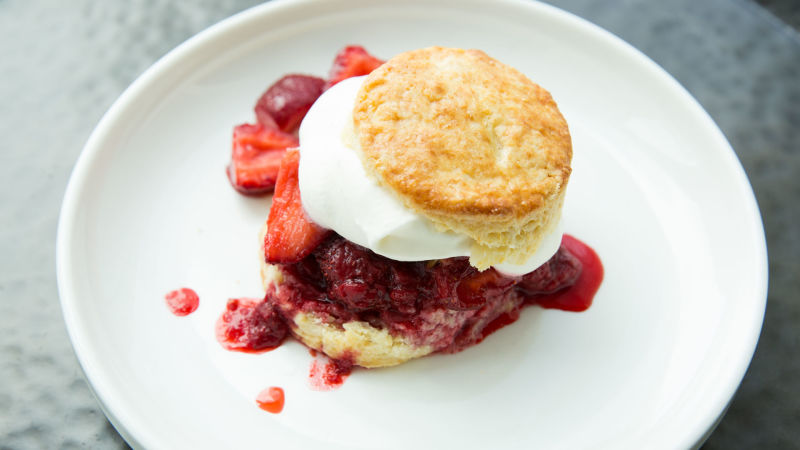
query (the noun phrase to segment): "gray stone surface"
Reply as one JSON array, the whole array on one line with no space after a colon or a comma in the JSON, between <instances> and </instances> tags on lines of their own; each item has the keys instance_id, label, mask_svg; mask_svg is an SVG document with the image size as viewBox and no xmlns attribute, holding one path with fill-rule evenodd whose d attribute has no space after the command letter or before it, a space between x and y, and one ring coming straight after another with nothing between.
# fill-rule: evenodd
<instances>
[{"instance_id":1,"label":"gray stone surface","mask_svg":"<svg viewBox=\"0 0 800 450\"><path fill-rule=\"evenodd\" d=\"M800 2L793 0L757 0L757 3L763 6L777 16L785 23L797 29L800 29Z\"/></svg>"},{"instance_id":2,"label":"gray stone surface","mask_svg":"<svg viewBox=\"0 0 800 450\"><path fill-rule=\"evenodd\" d=\"M187 38L211 24L257 2L253 0L197 0L185 3L166 0L100 1L82 0L0 0L0 256L0 449L55 448L122 448L126 446L104 417L86 385L66 335L58 302L54 271L54 245L58 211L70 170L91 130L116 97L156 59ZM752 182L764 218L770 254L770 292L764 330L752 364L726 416L705 448L800 448L800 361L797 357L800 320L800 225L800 34L757 5L747 0L670 1L642 0L559 0L552 3L601 25L636 46L675 76L708 110L731 141ZM796 24L797 2L765 1L774 12L788 11L788 22Z\"/></svg>"}]
</instances>

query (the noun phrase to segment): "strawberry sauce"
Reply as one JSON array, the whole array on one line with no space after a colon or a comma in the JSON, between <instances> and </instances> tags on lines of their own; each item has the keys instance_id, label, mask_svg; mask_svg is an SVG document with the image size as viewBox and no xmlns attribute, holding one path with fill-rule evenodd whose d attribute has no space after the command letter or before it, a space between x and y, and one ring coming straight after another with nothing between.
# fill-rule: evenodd
<instances>
[{"instance_id":1,"label":"strawberry sauce","mask_svg":"<svg viewBox=\"0 0 800 450\"><path fill-rule=\"evenodd\" d=\"M261 391L256 398L256 402L260 408L268 412L275 414L279 413L284 409L285 397L283 389L279 387L270 387Z\"/></svg>"},{"instance_id":2,"label":"strawberry sauce","mask_svg":"<svg viewBox=\"0 0 800 450\"><path fill-rule=\"evenodd\" d=\"M185 316L195 311L199 305L199 298L197 294L194 290L187 288L182 288L171 291L165 295L165 299L167 306L174 315L179 316Z\"/></svg>"},{"instance_id":3,"label":"strawberry sauce","mask_svg":"<svg viewBox=\"0 0 800 450\"><path fill-rule=\"evenodd\" d=\"M520 316L520 309L519 307L511 311L498 316L482 329L479 338L475 342L475 344L482 342L486 337L498 330L517 321Z\"/></svg>"},{"instance_id":4,"label":"strawberry sauce","mask_svg":"<svg viewBox=\"0 0 800 450\"><path fill-rule=\"evenodd\" d=\"M581 274L568 289L563 290L532 299L534 303L544 308L559 309L567 311L579 312L584 311L590 307L594 297L603 279L604 273L602 263L595 251L584 243L570 235L564 234L562 241L562 246L580 261L582 268Z\"/></svg>"},{"instance_id":5,"label":"strawberry sauce","mask_svg":"<svg viewBox=\"0 0 800 450\"><path fill-rule=\"evenodd\" d=\"M255 299L240 298L228 300L225 310L216 322L216 338L223 347L229 350L251 353L260 353L272 350L280 345L288 332L288 328L271 303Z\"/></svg>"},{"instance_id":6,"label":"strawberry sauce","mask_svg":"<svg viewBox=\"0 0 800 450\"><path fill-rule=\"evenodd\" d=\"M535 295L529 298L526 303L530 305L536 305L548 309L557 309L574 312L581 312L587 310L591 305L594 297L603 279L604 273L603 266L596 252L586 244L570 235L565 234L562 239L562 247L577 259L581 267L580 273L572 282L570 286L550 293ZM522 304L513 310L497 317L482 329L478 340L474 344L479 343L488 336L501 328L513 323L519 319L521 308L526 304Z\"/></svg>"},{"instance_id":7,"label":"strawberry sauce","mask_svg":"<svg viewBox=\"0 0 800 450\"><path fill-rule=\"evenodd\" d=\"M351 373L352 369L352 363L344 360L334 360L326 358L323 360L315 358L312 361L309 368L308 384L311 389L317 391L328 391L337 389L341 386Z\"/></svg>"}]
</instances>

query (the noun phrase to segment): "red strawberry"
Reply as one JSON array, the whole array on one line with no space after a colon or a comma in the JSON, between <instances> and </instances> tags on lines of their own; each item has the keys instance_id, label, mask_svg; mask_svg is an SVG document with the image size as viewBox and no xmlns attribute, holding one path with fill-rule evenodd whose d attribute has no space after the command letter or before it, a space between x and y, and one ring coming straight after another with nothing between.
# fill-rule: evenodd
<instances>
[{"instance_id":1,"label":"red strawberry","mask_svg":"<svg viewBox=\"0 0 800 450\"><path fill-rule=\"evenodd\" d=\"M265 258L268 263L296 263L312 252L325 238L329 234L330 230L325 229L310 221L302 208L298 181L299 153L298 149L289 149L285 154L281 162L273 199L267 222L267 233L265 239Z\"/></svg>"},{"instance_id":2,"label":"red strawberry","mask_svg":"<svg viewBox=\"0 0 800 450\"><path fill-rule=\"evenodd\" d=\"M266 127L275 124L278 128L287 133L292 132L296 129L311 106L322 93L325 83L323 79L312 76L292 74L285 76L272 85L262 94L254 108L258 121Z\"/></svg>"},{"instance_id":3,"label":"red strawberry","mask_svg":"<svg viewBox=\"0 0 800 450\"><path fill-rule=\"evenodd\" d=\"M280 128L272 116L265 108L261 107L257 104L254 109L257 123L265 128L274 129L278 129Z\"/></svg>"},{"instance_id":4,"label":"red strawberry","mask_svg":"<svg viewBox=\"0 0 800 450\"><path fill-rule=\"evenodd\" d=\"M326 89L347 78L364 75L368 74L385 62L371 55L362 46L347 46L337 54L329 73L329 78L325 87Z\"/></svg>"},{"instance_id":5,"label":"red strawberry","mask_svg":"<svg viewBox=\"0 0 800 450\"><path fill-rule=\"evenodd\" d=\"M260 124L242 124L234 128L233 134L232 157L231 162L227 169L228 176L234 188L241 193L249 195L265 194L271 191L275 186L281 159L286 148L299 146L298 140L294 136L272 128L267 128Z\"/></svg>"},{"instance_id":6,"label":"red strawberry","mask_svg":"<svg viewBox=\"0 0 800 450\"><path fill-rule=\"evenodd\" d=\"M287 327L280 314L275 308L273 302L269 300L269 292L263 301L245 298L237 299L229 299L225 311L218 319L216 325L216 333L218 342L227 349L245 352L257 352L270 350L280 345L288 332Z\"/></svg>"}]
</instances>

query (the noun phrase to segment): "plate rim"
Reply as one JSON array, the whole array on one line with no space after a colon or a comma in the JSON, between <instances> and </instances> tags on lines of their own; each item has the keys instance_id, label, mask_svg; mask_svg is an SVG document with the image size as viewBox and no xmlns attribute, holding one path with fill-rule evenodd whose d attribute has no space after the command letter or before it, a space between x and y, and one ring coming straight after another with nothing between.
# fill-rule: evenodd
<instances>
[{"instance_id":1,"label":"plate rim","mask_svg":"<svg viewBox=\"0 0 800 450\"><path fill-rule=\"evenodd\" d=\"M104 114L90 135L73 168L63 198L59 215L56 243L56 271L59 297L63 316L72 347L90 389L105 414L123 438L133 447L155 448L160 446L158 438L147 430L146 426L128 417L124 406L114 399L110 382L98 375L98 367L91 340L81 334L76 306L79 297L74 281L73 271L69 264L73 227L90 169L97 158L102 154L106 138L117 125L120 116L134 104L139 95L158 82L163 74L180 66L182 62L218 39L251 22L256 23L268 16L285 10L312 8L324 0L273 0L246 9L216 23L191 37L161 57L131 83ZM566 25L582 28L616 48L648 70L649 75L668 85L704 121L703 125L725 151L725 156L737 182L744 190L750 225L755 235L751 237L758 250L758 260L753 266L762 268L752 279L760 297L752 303L756 310L747 329L747 345L721 385L708 412L680 437L675 443L687 448L701 445L720 421L740 384L751 361L761 332L767 300L768 278L767 248L763 222L754 192L738 157L719 127L704 108L675 78L649 57L619 37L595 24L560 8L534 0L496 0L495 7L527 9L531 13L552 17ZM479 0L437 0L437 6L486 6ZM359 3L373 5L390 5L398 2L386 1L370 3L365 0L334 0L339 4L351 8ZM422 5L422 0L413 1Z\"/></svg>"}]
</instances>

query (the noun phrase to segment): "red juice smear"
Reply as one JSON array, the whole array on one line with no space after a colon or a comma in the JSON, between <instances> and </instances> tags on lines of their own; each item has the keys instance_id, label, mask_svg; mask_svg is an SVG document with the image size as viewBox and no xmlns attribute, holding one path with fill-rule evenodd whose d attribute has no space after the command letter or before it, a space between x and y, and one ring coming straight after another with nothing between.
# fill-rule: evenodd
<instances>
[{"instance_id":1,"label":"red juice smear","mask_svg":"<svg viewBox=\"0 0 800 450\"><path fill-rule=\"evenodd\" d=\"M511 311L502 314L493 320L481 330L481 337L471 345L475 345L481 342L488 336L498 330L517 321L520 316L520 309L516 308Z\"/></svg>"},{"instance_id":2,"label":"red juice smear","mask_svg":"<svg viewBox=\"0 0 800 450\"><path fill-rule=\"evenodd\" d=\"M579 312L584 311L590 307L594 297L603 279L604 273L603 265L595 251L584 243L570 235L564 234L562 240L562 246L579 259L582 265L582 270L580 275L573 285L568 288L549 294L539 296L533 299L534 303L544 308L561 309L561 310Z\"/></svg>"},{"instance_id":3,"label":"red juice smear","mask_svg":"<svg viewBox=\"0 0 800 450\"><path fill-rule=\"evenodd\" d=\"M352 363L347 361L324 359L326 360L314 359L312 361L309 370L309 375L308 384L311 389L317 391L331 391L339 388L349 376L352 370Z\"/></svg>"},{"instance_id":4,"label":"red juice smear","mask_svg":"<svg viewBox=\"0 0 800 450\"><path fill-rule=\"evenodd\" d=\"M177 316L185 316L195 311L199 305L199 298L197 294L194 290L187 288L182 288L171 291L165 295L165 300L168 307L173 314Z\"/></svg>"},{"instance_id":5,"label":"red juice smear","mask_svg":"<svg viewBox=\"0 0 800 450\"><path fill-rule=\"evenodd\" d=\"M260 408L268 412L275 414L279 413L284 409L285 397L283 389L279 387L270 387L261 391L256 398L256 402Z\"/></svg>"}]
</instances>

